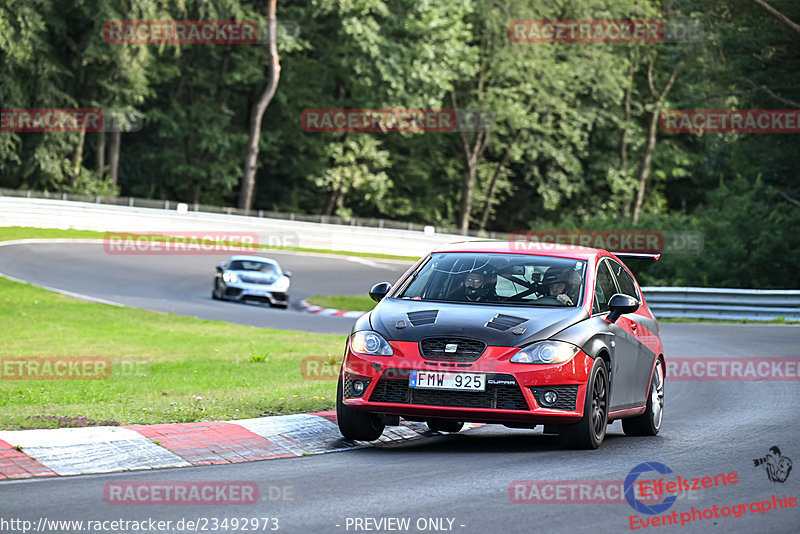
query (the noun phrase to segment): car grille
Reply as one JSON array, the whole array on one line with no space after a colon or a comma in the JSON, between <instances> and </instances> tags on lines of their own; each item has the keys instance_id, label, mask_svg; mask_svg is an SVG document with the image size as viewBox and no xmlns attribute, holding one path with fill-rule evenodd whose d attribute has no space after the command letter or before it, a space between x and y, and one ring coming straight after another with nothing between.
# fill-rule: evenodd
<instances>
[{"instance_id":1,"label":"car grille","mask_svg":"<svg viewBox=\"0 0 800 534\"><path fill-rule=\"evenodd\" d=\"M471 362L477 360L486 348L486 342L466 338L450 337L433 337L420 340L420 352L424 359L452 362ZM446 345L456 345L456 351L451 353L445 351Z\"/></svg>"},{"instance_id":2,"label":"car grille","mask_svg":"<svg viewBox=\"0 0 800 534\"><path fill-rule=\"evenodd\" d=\"M370 397L369 402L380 402L451 407L517 410L530 410L529 406L525 400L521 390L512 376L508 375L486 375L498 380L513 381L515 384L487 384L485 392L434 390L410 388L407 380L380 379Z\"/></svg>"},{"instance_id":3,"label":"car grille","mask_svg":"<svg viewBox=\"0 0 800 534\"><path fill-rule=\"evenodd\" d=\"M226 287L225 291L225 295L228 296L238 296L242 293L242 289L241 288L231 287Z\"/></svg>"},{"instance_id":4,"label":"car grille","mask_svg":"<svg viewBox=\"0 0 800 534\"><path fill-rule=\"evenodd\" d=\"M557 386L534 386L530 387L536 401L541 407L551 409L558 409L574 411L576 408L578 385L561 385ZM550 406L543 403L543 395L547 390L551 390L557 393L558 397L554 405Z\"/></svg>"},{"instance_id":5,"label":"car grille","mask_svg":"<svg viewBox=\"0 0 800 534\"><path fill-rule=\"evenodd\" d=\"M271 285L275 280L269 279L265 279L253 277L245 275L239 275L239 279L241 282L248 283L264 285Z\"/></svg>"}]
</instances>

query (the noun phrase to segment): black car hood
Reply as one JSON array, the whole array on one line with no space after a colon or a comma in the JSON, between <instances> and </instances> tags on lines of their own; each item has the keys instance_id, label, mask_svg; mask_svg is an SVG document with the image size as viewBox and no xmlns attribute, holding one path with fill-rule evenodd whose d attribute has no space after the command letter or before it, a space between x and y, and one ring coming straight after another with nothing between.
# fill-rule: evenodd
<instances>
[{"instance_id":1,"label":"black car hood","mask_svg":"<svg viewBox=\"0 0 800 534\"><path fill-rule=\"evenodd\" d=\"M565 328L588 318L587 312L581 307L552 307L512 306L414 301L415 300L384 298L370 314L371 327L389 340L417 342L426 337L435 336L458 336L479 339L492 346L523 346L537 340L547 339ZM405 326L398 329L398 321L404 322Z\"/></svg>"}]
</instances>

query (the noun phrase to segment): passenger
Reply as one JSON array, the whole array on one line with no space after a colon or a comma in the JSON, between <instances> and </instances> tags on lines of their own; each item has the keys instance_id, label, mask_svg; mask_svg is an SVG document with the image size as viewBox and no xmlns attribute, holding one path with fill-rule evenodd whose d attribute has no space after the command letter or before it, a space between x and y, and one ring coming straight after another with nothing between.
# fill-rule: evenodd
<instances>
[{"instance_id":1,"label":"passenger","mask_svg":"<svg viewBox=\"0 0 800 534\"><path fill-rule=\"evenodd\" d=\"M575 304L574 299L578 297L575 293L575 289L572 278L571 273L567 271L562 270L550 272L545 273L544 282L546 292L545 296L554 297L561 303L568 306L572 306Z\"/></svg>"}]
</instances>

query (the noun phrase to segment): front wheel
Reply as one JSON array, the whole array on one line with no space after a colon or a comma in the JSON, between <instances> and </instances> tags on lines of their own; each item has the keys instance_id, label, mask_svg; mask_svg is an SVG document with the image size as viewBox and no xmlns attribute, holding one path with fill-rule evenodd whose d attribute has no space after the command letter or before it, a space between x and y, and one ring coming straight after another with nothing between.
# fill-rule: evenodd
<instances>
[{"instance_id":1,"label":"front wheel","mask_svg":"<svg viewBox=\"0 0 800 534\"><path fill-rule=\"evenodd\" d=\"M662 361L660 359L656 361L651 379L651 384L650 393L648 397L646 410L640 415L635 417L622 420L623 429L626 435L635 436L654 436L658 434L660 429L663 417L664 397L664 377Z\"/></svg>"},{"instance_id":2,"label":"front wheel","mask_svg":"<svg viewBox=\"0 0 800 534\"><path fill-rule=\"evenodd\" d=\"M340 431L345 438L352 441L356 440L361 441L372 441L378 439L383 432L385 426L376 415L366 412L355 410L351 408L343 403L343 380L340 374L337 389L337 402L336 406L337 420Z\"/></svg>"},{"instance_id":3,"label":"front wheel","mask_svg":"<svg viewBox=\"0 0 800 534\"><path fill-rule=\"evenodd\" d=\"M578 423L563 426L559 431L560 440L565 447L573 449L597 449L604 439L608 422L609 388L607 368L603 359L597 356L592 367L587 385L584 406L584 415Z\"/></svg>"},{"instance_id":4,"label":"front wheel","mask_svg":"<svg viewBox=\"0 0 800 534\"><path fill-rule=\"evenodd\" d=\"M211 293L212 299L217 300L221 299L218 295L218 280L214 279L214 286Z\"/></svg>"}]
</instances>

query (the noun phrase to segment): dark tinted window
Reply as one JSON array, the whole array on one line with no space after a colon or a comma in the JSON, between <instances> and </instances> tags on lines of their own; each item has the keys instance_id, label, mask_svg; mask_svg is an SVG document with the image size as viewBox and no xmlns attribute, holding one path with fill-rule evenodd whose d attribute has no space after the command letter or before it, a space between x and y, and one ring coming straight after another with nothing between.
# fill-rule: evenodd
<instances>
[{"instance_id":1,"label":"dark tinted window","mask_svg":"<svg viewBox=\"0 0 800 534\"><path fill-rule=\"evenodd\" d=\"M636 285L632 277L624 267L618 263L613 261L608 263L611 267L618 283L621 293L634 297L638 299L639 297L636 289Z\"/></svg>"},{"instance_id":2,"label":"dark tinted window","mask_svg":"<svg viewBox=\"0 0 800 534\"><path fill-rule=\"evenodd\" d=\"M597 272L594 297L593 312L603 313L609 311L608 302L613 294L617 292L611 272L608 267L606 261L602 261L598 268Z\"/></svg>"},{"instance_id":3,"label":"dark tinted window","mask_svg":"<svg viewBox=\"0 0 800 534\"><path fill-rule=\"evenodd\" d=\"M250 271L258 271L273 274L277 274L277 269L273 264L269 263L255 261L241 260L233 260L228 268L229 270Z\"/></svg>"},{"instance_id":4,"label":"dark tinted window","mask_svg":"<svg viewBox=\"0 0 800 534\"><path fill-rule=\"evenodd\" d=\"M586 262L581 260L535 255L488 253L436 253L412 275L411 280L397 297L404 299L516 305L551 306L576 306L580 305Z\"/></svg>"}]
</instances>

